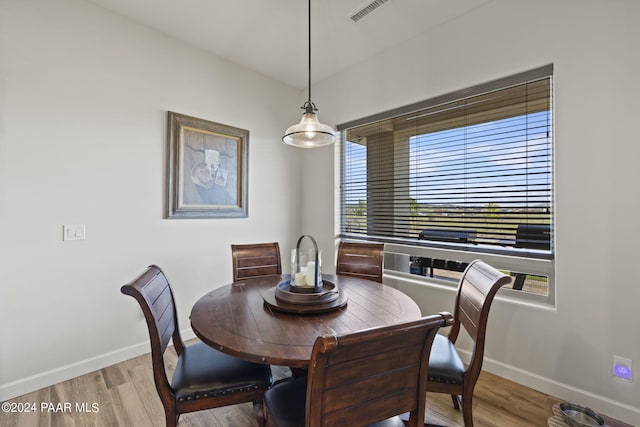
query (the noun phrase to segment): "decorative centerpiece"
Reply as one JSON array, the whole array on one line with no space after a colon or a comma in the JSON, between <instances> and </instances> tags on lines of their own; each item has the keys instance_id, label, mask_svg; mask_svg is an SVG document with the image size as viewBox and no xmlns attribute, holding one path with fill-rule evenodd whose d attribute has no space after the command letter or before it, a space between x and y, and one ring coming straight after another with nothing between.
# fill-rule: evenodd
<instances>
[{"instance_id":1,"label":"decorative centerpiece","mask_svg":"<svg viewBox=\"0 0 640 427\"><path fill-rule=\"evenodd\" d=\"M319 251L315 239L309 235L302 235L297 242L296 248L292 250L291 259L291 274L290 285L292 292L310 293L313 292L318 293L322 291L321 258L321 251ZM307 250L301 249L301 243L306 236L313 243L313 250Z\"/></svg>"},{"instance_id":2,"label":"decorative centerpiece","mask_svg":"<svg viewBox=\"0 0 640 427\"><path fill-rule=\"evenodd\" d=\"M269 306L283 311L299 313L315 313L329 311L344 306L347 300L346 293L340 291L334 282L322 279L322 258L315 239L309 235L303 235L297 240L296 248L291 251L291 274L289 278L281 282L272 290L263 295L264 300ZM312 242L312 249L303 249L301 244L305 238Z\"/></svg>"}]
</instances>

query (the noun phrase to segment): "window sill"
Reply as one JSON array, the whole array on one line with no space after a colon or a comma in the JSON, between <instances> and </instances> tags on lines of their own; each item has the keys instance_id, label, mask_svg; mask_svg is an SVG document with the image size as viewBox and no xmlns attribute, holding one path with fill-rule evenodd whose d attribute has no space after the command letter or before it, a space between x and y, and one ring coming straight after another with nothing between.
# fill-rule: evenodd
<instances>
[{"instance_id":1,"label":"window sill","mask_svg":"<svg viewBox=\"0 0 640 427\"><path fill-rule=\"evenodd\" d=\"M455 294L457 291L457 285L445 280L434 278L398 272L384 269L384 283L393 287L400 288L406 285L441 290ZM537 295L515 290L504 288L497 293L496 300L511 304L534 309L552 312L556 312L557 308L554 302L556 300L551 296L545 296Z\"/></svg>"}]
</instances>

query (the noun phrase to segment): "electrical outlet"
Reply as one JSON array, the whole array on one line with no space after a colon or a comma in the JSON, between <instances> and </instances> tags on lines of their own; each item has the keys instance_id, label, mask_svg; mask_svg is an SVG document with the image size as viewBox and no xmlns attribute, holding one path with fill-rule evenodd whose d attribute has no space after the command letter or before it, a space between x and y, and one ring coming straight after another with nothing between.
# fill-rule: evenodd
<instances>
[{"instance_id":1,"label":"electrical outlet","mask_svg":"<svg viewBox=\"0 0 640 427\"><path fill-rule=\"evenodd\" d=\"M612 375L627 381L632 381L633 378L632 373L632 361L633 360L615 355L614 354L613 359Z\"/></svg>"},{"instance_id":2,"label":"electrical outlet","mask_svg":"<svg viewBox=\"0 0 640 427\"><path fill-rule=\"evenodd\" d=\"M63 227L63 241L85 240L85 224L64 224Z\"/></svg>"}]
</instances>

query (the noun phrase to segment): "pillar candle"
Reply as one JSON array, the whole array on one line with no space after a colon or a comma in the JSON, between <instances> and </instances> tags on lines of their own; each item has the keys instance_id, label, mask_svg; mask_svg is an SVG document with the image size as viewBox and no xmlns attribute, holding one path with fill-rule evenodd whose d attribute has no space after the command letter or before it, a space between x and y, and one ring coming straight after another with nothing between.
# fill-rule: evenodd
<instances>
[{"instance_id":1,"label":"pillar candle","mask_svg":"<svg viewBox=\"0 0 640 427\"><path fill-rule=\"evenodd\" d=\"M295 285L298 286L305 286L306 284L306 274L302 272L300 272L295 274Z\"/></svg>"},{"instance_id":2,"label":"pillar candle","mask_svg":"<svg viewBox=\"0 0 640 427\"><path fill-rule=\"evenodd\" d=\"M312 261L308 262L307 267L306 280L307 286L315 286L315 262Z\"/></svg>"}]
</instances>

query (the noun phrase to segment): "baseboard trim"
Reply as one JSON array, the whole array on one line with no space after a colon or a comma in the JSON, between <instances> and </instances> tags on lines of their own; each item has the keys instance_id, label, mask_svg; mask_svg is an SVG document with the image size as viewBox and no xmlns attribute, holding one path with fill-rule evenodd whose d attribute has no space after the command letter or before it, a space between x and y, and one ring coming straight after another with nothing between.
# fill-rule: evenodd
<instances>
[{"instance_id":1,"label":"baseboard trim","mask_svg":"<svg viewBox=\"0 0 640 427\"><path fill-rule=\"evenodd\" d=\"M515 367L511 365L485 357L483 363L483 370L523 385L546 394L568 401L577 403L591 408L596 411L608 416L633 425L640 425L640 408L615 401L607 397L568 385ZM470 359L470 352L460 351L461 357L466 364Z\"/></svg>"},{"instance_id":2,"label":"baseboard trim","mask_svg":"<svg viewBox=\"0 0 640 427\"><path fill-rule=\"evenodd\" d=\"M101 369L150 352L150 345L148 340L140 343L107 353L63 366L54 369L30 376L26 378L0 385L0 401L3 402L28 393ZM184 340L195 338L195 335L190 328L180 332Z\"/></svg>"}]
</instances>

